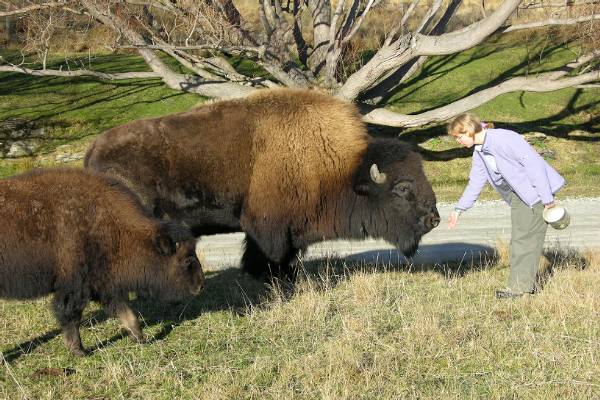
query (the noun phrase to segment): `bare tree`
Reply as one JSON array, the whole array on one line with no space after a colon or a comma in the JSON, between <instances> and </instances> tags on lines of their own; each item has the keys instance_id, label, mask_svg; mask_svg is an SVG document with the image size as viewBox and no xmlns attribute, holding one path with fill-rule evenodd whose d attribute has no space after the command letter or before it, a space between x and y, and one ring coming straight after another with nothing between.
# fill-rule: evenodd
<instances>
[{"instance_id":1,"label":"bare tree","mask_svg":"<svg viewBox=\"0 0 600 400\"><path fill-rule=\"evenodd\" d=\"M43 69L33 69L26 65L4 62L0 70L42 75L90 75L101 79L142 78L159 77L171 88L215 98L243 97L259 88L288 87L320 87L343 99L359 103L367 121L377 124L401 127L418 126L447 119L478 106L502 94L517 91L550 91L600 82L600 34L600 3L596 0L571 0L554 4L532 1L504 0L495 8L482 2L478 20L458 27L451 21L460 8L462 0L429 0L414 0L394 6L384 0L257 0L255 19L241 13L233 0L70 0L38 1L20 0L9 2L0 16L19 16L26 21L26 52L37 52ZM571 37L581 39L583 52L574 55L570 63L553 71L510 78L439 108L412 115L402 115L380 107L393 92L419 69L430 56L460 53L482 43L493 34L552 26L572 26ZM60 71L47 69L45 61L55 27L71 24L76 20L102 25L113 31L112 43L106 43L106 47L137 50L153 72L139 73L106 74L87 70ZM368 30L378 30L375 53L369 60L357 66L354 58L359 40ZM231 61L235 57L246 59L263 70L263 74L243 73L233 67ZM391 23L384 26L369 22L369 17L384 7ZM547 10L537 13L538 19L521 23L515 22L518 11ZM169 67L158 53L163 53L185 67L188 73L182 74Z\"/></svg>"}]
</instances>

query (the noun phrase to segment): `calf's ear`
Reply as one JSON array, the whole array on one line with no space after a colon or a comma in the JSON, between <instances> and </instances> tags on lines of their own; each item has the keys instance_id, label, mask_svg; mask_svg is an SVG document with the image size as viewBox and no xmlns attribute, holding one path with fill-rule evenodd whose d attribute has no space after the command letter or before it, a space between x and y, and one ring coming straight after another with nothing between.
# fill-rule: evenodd
<instances>
[{"instance_id":1,"label":"calf's ear","mask_svg":"<svg viewBox=\"0 0 600 400\"><path fill-rule=\"evenodd\" d=\"M154 243L155 247L159 254L163 256L167 256L175 254L176 250L176 244L170 235L168 230L163 225L158 231L157 235L155 238Z\"/></svg>"}]
</instances>

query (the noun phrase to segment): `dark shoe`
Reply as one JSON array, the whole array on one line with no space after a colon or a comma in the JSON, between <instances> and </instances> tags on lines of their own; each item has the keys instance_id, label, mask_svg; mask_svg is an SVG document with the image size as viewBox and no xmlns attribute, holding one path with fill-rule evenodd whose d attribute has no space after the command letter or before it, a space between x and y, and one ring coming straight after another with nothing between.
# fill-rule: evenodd
<instances>
[{"instance_id":1,"label":"dark shoe","mask_svg":"<svg viewBox=\"0 0 600 400\"><path fill-rule=\"evenodd\" d=\"M531 293L521 292L514 292L509 289L505 289L501 290L497 290L495 293L496 298L499 299L507 299L523 297L525 295Z\"/></svg>"}]
</instances>

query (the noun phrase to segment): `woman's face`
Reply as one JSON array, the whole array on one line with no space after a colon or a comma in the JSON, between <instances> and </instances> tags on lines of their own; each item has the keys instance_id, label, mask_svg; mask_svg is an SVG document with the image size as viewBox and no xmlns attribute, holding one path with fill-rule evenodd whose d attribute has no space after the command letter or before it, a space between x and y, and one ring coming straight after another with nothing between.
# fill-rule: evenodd
<instances>
[{"instance_id":1,"label":"woman's face","mask_svg":"<svg viewBox=\"0 0 600 400\"><path fill-rule=\"evenodd\" d=\"M454 135L455 140L462 146L468 148L470 148L475 145L474 138L469 136L465 133L455 136Z\"/></svg>"}]
</instances>

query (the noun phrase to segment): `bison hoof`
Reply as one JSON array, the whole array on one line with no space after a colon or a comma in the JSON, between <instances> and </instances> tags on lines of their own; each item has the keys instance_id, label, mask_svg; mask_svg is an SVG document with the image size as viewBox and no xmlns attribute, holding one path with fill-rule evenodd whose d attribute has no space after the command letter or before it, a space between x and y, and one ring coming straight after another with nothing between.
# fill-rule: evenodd
<instances>
[{"instance_id":1,"label":"bison hoof","mask_svg":"<svg viewBox=\"0 0 600 400\"><path fill-rule=\"evenodd\" d=\"M132 340L140 344L146 343L146 339L144 335L141 333L134 333L130 331L129 330L128 334L131 340Z\"/></svg>"},{"instance_id":2,"label":"bison hoof","mask_svg":"<svg viewBox=\"0 0 600 400\"><path fill-rule=\"evenodd\" d=\"M87 353L81 348L71 348L69 349L71 353L71 354L77 357L83 357L87 355Z\"/></svg>"}]
</instances>

